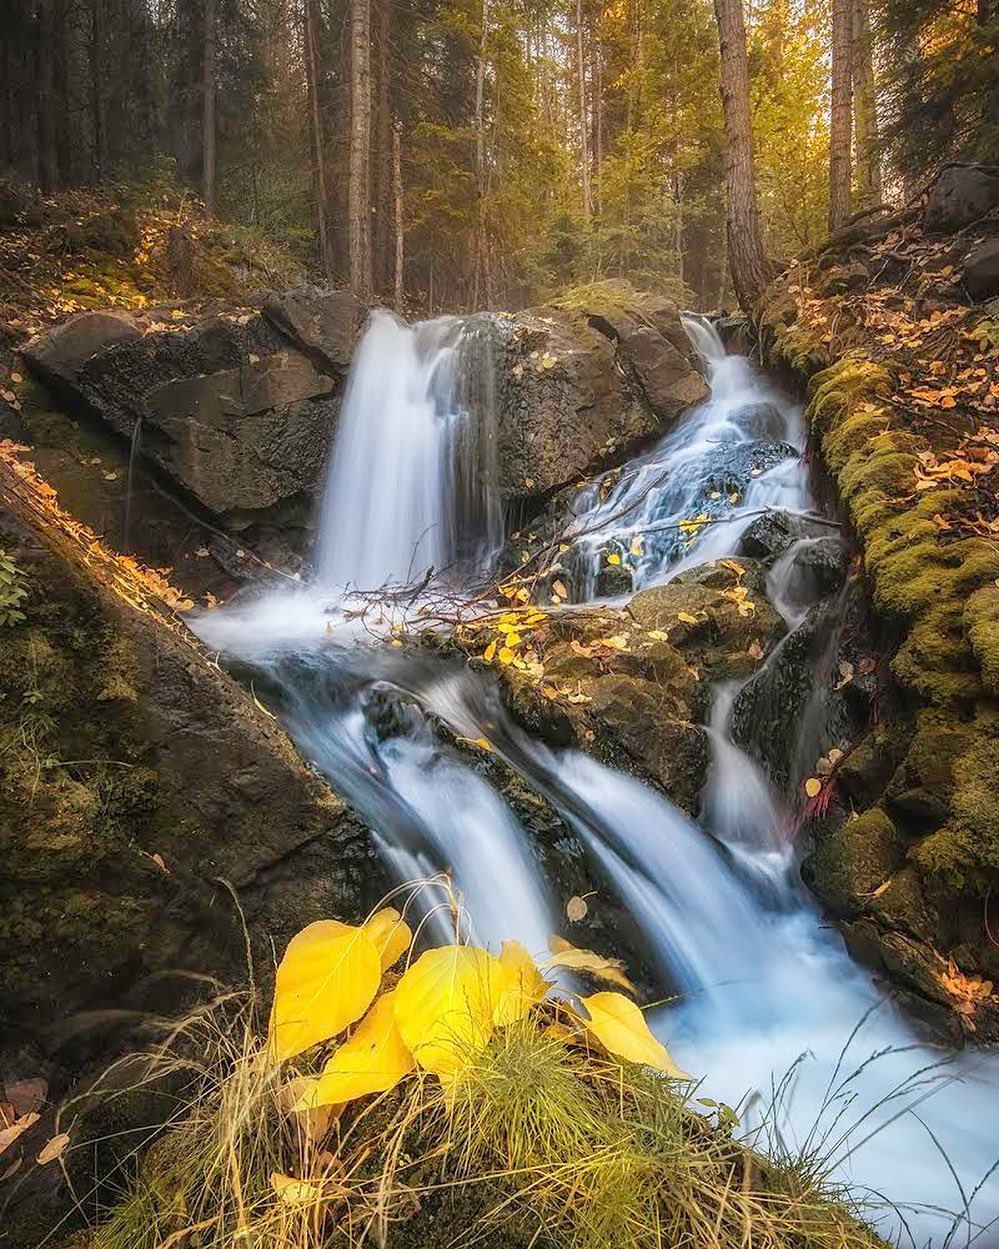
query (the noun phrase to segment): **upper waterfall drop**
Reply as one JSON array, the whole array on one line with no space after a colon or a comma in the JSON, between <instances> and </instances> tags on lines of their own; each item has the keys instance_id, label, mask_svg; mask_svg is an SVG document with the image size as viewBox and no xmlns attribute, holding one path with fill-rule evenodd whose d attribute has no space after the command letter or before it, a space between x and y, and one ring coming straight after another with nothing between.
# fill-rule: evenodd
<instances>
[{"instance_id":1,"label":"upper waterfall drop","mask_svg":"<svg viewBox=\"0 0 999 1249\"><path fill-rule=\"evenodd\" d=\"M497 488L494 366L489 318L446 317L409 326L386 311L376 310L357 349L332 450L321 510L316 553L316 580L322 587L345 593L411 585L432 575L447 578L459 572L465 581L483 568L502 543L502 515Z\"/></svg>"}]
</instances>

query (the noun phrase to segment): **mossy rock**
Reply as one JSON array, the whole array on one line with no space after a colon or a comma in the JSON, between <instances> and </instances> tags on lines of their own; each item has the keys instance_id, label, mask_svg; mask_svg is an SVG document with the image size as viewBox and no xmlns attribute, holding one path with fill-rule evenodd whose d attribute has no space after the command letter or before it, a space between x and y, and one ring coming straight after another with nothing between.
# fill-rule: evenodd
<instances>
[{"instance_id":1,"label":"mossy rock","mask_svg":"<svg viewBox=\"0 0 999 1249\"><path fill-rule=\"evenodd\" d=\"M861 815L849 819L835 831L822 839L803 863L802 874L807 884L835 914L845 917L858 914L866 909L871 896L892 877L901 865L904 857L904 845L896 827L882 807L873 807Z\"/></svg>"}]
</instances>

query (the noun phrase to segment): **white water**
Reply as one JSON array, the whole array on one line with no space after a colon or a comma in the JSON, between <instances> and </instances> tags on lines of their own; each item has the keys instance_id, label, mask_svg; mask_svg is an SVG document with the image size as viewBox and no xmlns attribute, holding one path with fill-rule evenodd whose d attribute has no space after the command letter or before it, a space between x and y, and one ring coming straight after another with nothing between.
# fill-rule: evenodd
<instances>
[{"instance_id":1,"label":"white water","mask_svg":"<svg viewBox=\"0 0 999 1249\"><path fill-rule=\"evenodd\" d=\"M358 352L333 454L323 511L315 584L202 617L201 636L233 655L249 658L283 693L285 719L301 748L369 821L387 863L401 881L449 868L477 939L493 946L513 936L537 952L562 925L551 900L562 882L542 880L540 857L501 795L436 735L424 712L432 712L464 738L488 737L499 757L560 812L588 854L594 877L628 912L665 987L684 996L656 1015L655 1025L685 1069L704 1074L704 1094L736 1104L754 1089L764 1104L786 1070L796 1067L779 1119L784 1142L817 1145L826 1124L835 1173L906 1207L907 1232L890 1213L881 1229L907 1243L943 1242L951 1221L930 1208L957 1211L996 1158L997 1067L983 1057L962 1058L945 1077L913 1075L947 1056L920 1044L821 920L794 880L788 814L764 774L732 742L727 728L736 687L719 689L709 727L713 753L701 829L654 791L574 751L554 751L532 740L505 717L492 689L463 670L403 658L383 644L360 645L343 612L350 590L420 584L431 570L457 581L480 573L500 538L491 465L492 419L486 384L472 403L468 371L485 367L467 323L450 320L412 328L379 314ZM574 528L577 595L592 595L602 553L643 539L643 555L632 559L636 587L669 578L685 568L733 553L745 528L766 507L809 513L813 503L798 455L804 437L796 408L773 395L745 359L725 356L711 326L692 318L687 330L708 362L713 399L686 417L657 448L628 467L603 503L593 491L582 495ZM788 442L784 458L760 455L761 469L735 501L712 487L734 447L750 466L759 449L749 405L766 403L770 437ZM807 605L789 578L790 561L771 572L770 587L789 626L797 626ZM973 1216L984 1223L999 1213L999 1188L994 1176L973 1203ZM716 519L685 545L676 523L703 510ZM941 1157L933 1135L952 1161L965 1195ZM836 1146L844 1124L860 1120L858 1130ZM759 1111L750 1098L743 1117L748 1129ZM386 698L394 723L379 728Z\"/></svg>"}]
</instances>

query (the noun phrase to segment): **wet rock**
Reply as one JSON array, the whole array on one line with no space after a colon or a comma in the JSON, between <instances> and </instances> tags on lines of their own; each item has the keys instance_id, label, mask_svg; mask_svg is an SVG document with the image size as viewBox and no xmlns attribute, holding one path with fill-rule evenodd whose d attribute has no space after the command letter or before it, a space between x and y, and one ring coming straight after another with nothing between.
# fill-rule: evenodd
<instances>
[{"instance_id":1,"label":"wet rock","mask_svg":"<svg viewBox=\"0 0 999 1249\"><path fill-rule=\"evenodd\" d=\"M802 876L811 889L838 916L856 915L864 910L871 895L888 881L903 863L904 843L894 824L882 808L873 807L860 816L847 820L838 830L822 839L802 864Z\"/></svg>"},{"instance_id":2,"label":"wet rock","mask_svg":"<svg viewBox=\"0 0 999 1249\"><path fill-rule=\"evenodd\" d=\"M726 447L718 457L718 461L711 476L704 482L703 495L707 497L716 492L724 496L733 493L743 493L753 478L788 459L798 459L799 453L791 444L784 442L745 442Z\"/></svg>"},{"instance_id":3,"label":"wet rock","mask_svg":"<svg viewBox=\"0 0 999 1249\"><path fill-rule=\"evenodd\" d=\"M974 735L970 728L954 719L925 708L918 717L918 727L905 756L886 787L885 794L889 807L912 833L925 833L937 828L949 818L957 782L955 771L960 760L973 743Z\"/></svg>"},{"instance_id":4,"label":"wet rock","mask_svg":"<svg viewBox=\"0 0 999 1249\"><path fill-rule=\"evenodd\" d=\"M784 631L783 622L763 593L762 571L746 564L746 572L741 576L720 562L689 570L664 585L643 590L629 601L628 612L643 629L667 632L670 641L709 681L749 675Z\"/></svg>"},{"instance_id":5,"label":"wet rock","mask_svg":"<svg viewBox=\"0 0 999 1249\"><path fill-rule=\"evenodd\" d=\"M767 567L801 538L827 536L835 531L806 517L799 517L783 511L769 511L753 520L740 538L739 554L762 561Z\"/></svg>"},{"instance_id":6,"label":"wet rock","mask_svg":"<svg viewBox=\"0 0 999 1249\"><path fill-rule=\"evenodd\" d=\"M708 387L699 371L675 306L665 299L641 296L627 288L572 308L543 308L518 314L507 323L498 376L500 490L506 498L538 498L593 471L599 465L663 434L685 408L708 397Z\"/></svg>"},{"instance_id":7,"label":"wet rock","mask_svg":"<svg viewBox=\"0 0 999 1249\"><path fill-rule=\"evenodd\" d=\"M726 348L729 353L749 355L754 343L754 333L752 324L747 317L721 315L714 320L714 325Z\"/></svg>"},{"instance_id":8,"label":"wet rock","mask_svg":"<svg viewBox=\"0 0 999 1249\"><path fill-rule=\"evenodd\" d=\"M850 562L849 551L836 535L801 539L790 547L776 572L781 582L781 593L786 601L798 608L804 608L840 589L846 577Z\"/></svg>"},{"instance_id":9,"label":"wet rock","mask_svg":"<svg viewBox=\"0 0 999 1249\"><path fill-rule=\"evenodd\" d=\"M999 238L992 238L981 243L970 253L963 267L962 279L969 296L974 300L983 301L991 298L999 293Z\"/></svg>"},{"instance_id":10,"label":"wet rock","mask_svg":"<svg viewBox=\"0 0 999 1249\"><path fill-rule=\"evenodd\" d=\"M947 232L957 230L978 220L999 206L999 167L983 165L951 165L942 170L928 193L923 220L925 230L929 232Z\"/></svg>"},{"instance_id":11,"label":"wet rock","mask_svg":"<svg viewBox=\"0 0 999 1249\"><path fill-rule=\"evenodd\" d=\"M912 727L903 721L879 725L860 740L840 763L837 769L837 783L845 795L850 798L857 809L864 809L874 804L882 794L906 752Z\"/></svg>"},{"instance_id":12,"label":"wet rock","mask_svg":"<svg viewBox=\"0 0 999 1249\"><path fill-rule=\"evenodd\" d=\"M782 442L786 432L786 423L783 415L776 405L764 402L750 404L733 412L731 418L751 437L760 441Z\"/></svg>"}]
</instances>

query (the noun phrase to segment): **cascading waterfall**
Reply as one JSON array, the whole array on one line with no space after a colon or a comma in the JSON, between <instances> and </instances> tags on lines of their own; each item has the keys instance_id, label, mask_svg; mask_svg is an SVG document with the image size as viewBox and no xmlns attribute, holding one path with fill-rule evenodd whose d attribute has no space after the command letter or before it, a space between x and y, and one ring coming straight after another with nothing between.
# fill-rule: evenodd
<instances>
[{"instance_id":1,"label":"cascading waterfall","mask_svg":"<svg viewBox=\"0 0 999 1249\"><path fill-rule=\"evenodd\" d=\"M794 880L788 815L773 784L731 739L731 709L739 687L718 688L708 729L713 752L700 829L659 794L575 751L556 751L529 737L505 716L492 684L461 667L405 655L357 628L345 606L352 592L419 587L440 576L455 586L482 574L503 537L495 483L495 436L488 324L484 318L444 319L409 328L387 314L375 314L357 354L329 470L313 582L202 616L198 630L212 645L257 669L279 694L283 717L301 749L368 821L385 860L400 880L450 869L476 939L493 946L512 936L539 952L559 925L540 856L504 799L433 726L436 719L462 738L488 737L497 755L575 831L597 878L632 918L666 994L681 991L679 1003L660 1009L654 1023L686 1068L705 1073L705 1092L735 1104L750 1090L766 1091L794 1066L780 1125L785 1137L818 1146L823 1123L830 1130L833 1172L909 1207L905 1218L916 1244L946 1233L950 1221L939 1212L964 1204L936 1148L943 1147L970 1193L996 1157L989 1124L999 1106L996 1087L979 1080L985 1057L954 1062L946 1075L923 1071L942 1057L915 1039L818 917ZM732 555L753 519L770 508L816 517L800 453L805 441L799 411L770 390L745 358L726 355L711 324L691 316L685 326L707 365L713 397L679 423L655 449L627 465L611 492L582 491L570 535L575 598L595 597L602 552L632 550L635 588L669 579L695 564ZM791 631L802 625L811 595L789 559L774 566L769 589ZM999 1214L999 1193L994 1177L978 1193L973 1214L985 1221ZM690 536L678 522L701 514L710 519ZM856 1131L837 1144L844 1119L859 1120ZM889 1217L884 1230L904 1239L899 1223Z\"/></svg>"}]
</instances>

